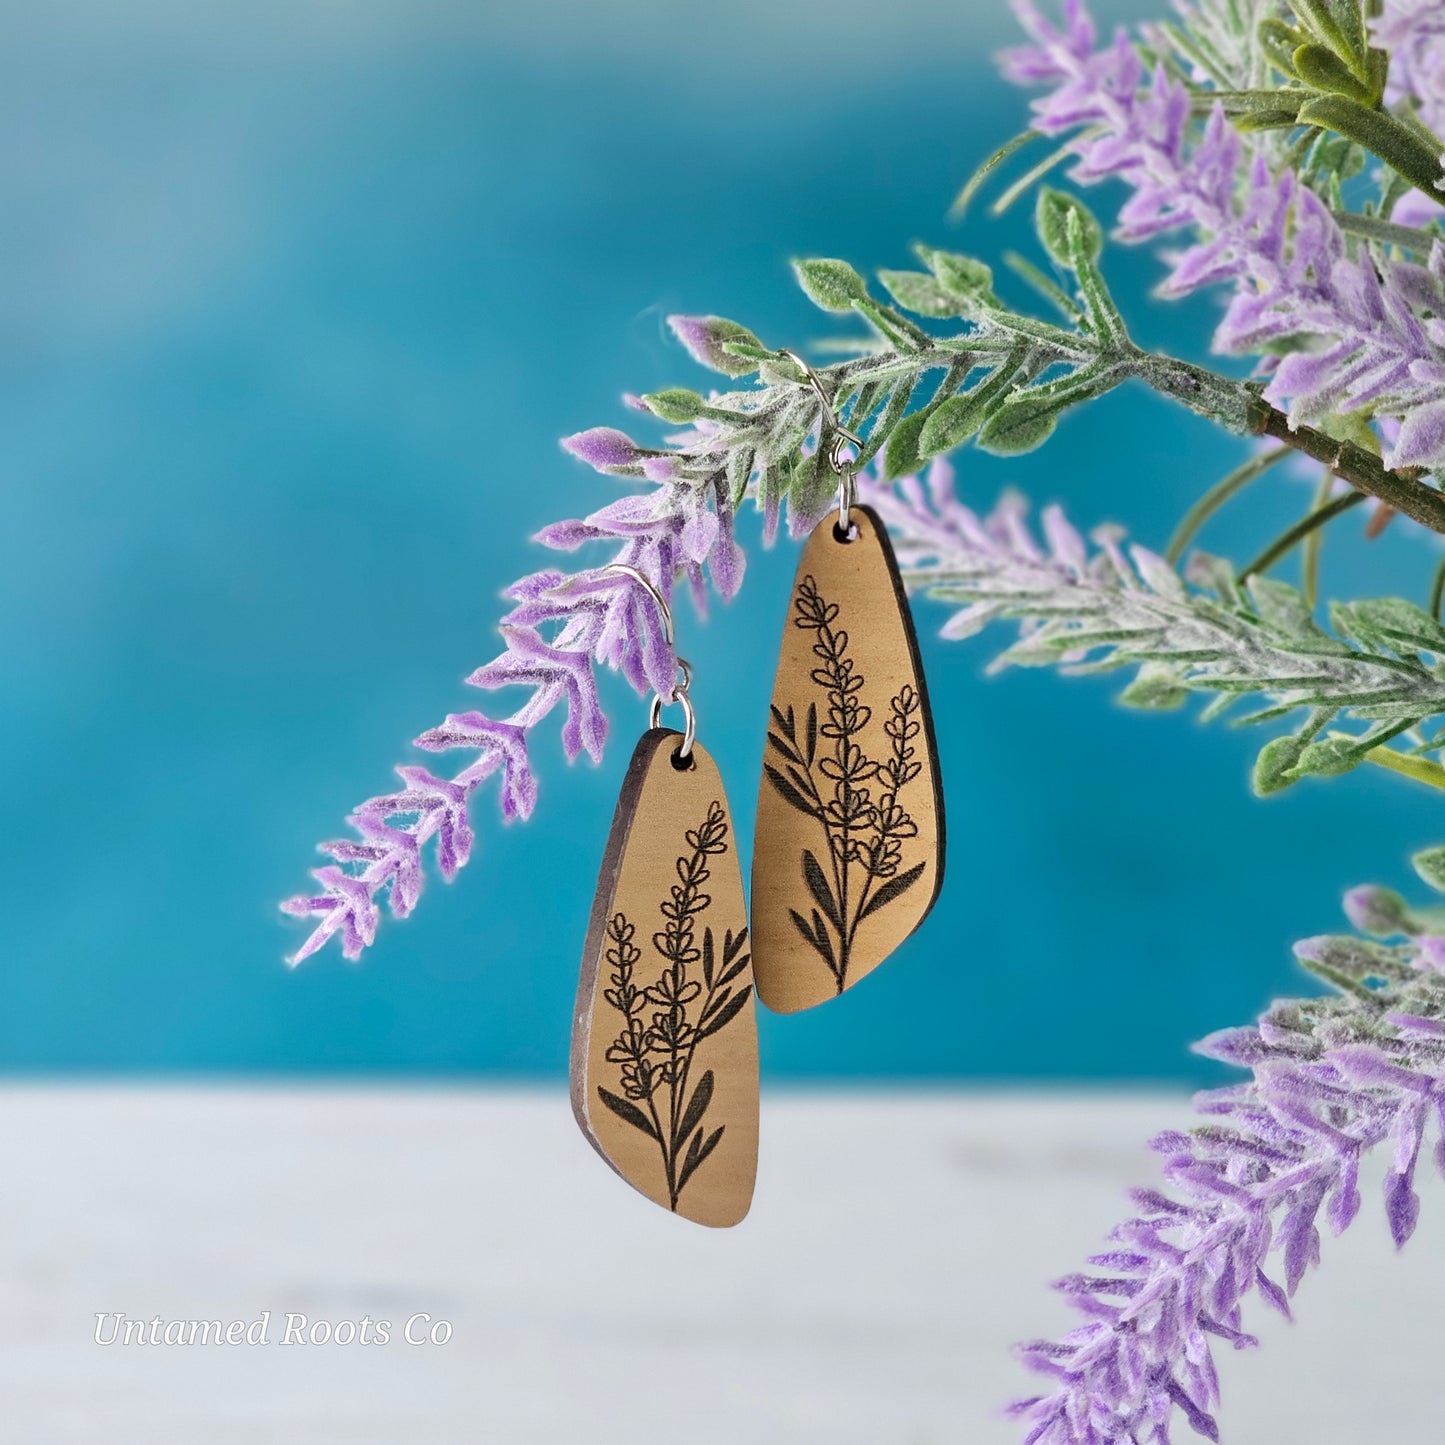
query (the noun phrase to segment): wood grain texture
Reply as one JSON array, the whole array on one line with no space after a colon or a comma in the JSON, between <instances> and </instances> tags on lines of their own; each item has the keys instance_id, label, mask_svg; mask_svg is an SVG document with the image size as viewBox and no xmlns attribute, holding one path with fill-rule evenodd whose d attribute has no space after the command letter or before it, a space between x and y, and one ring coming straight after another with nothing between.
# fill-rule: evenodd
<instances>
[{"instance_id":1,"label":"wood grain texture","mask_svg":"<svg viewBox=\"0 0 1445 1445\"><path fill-rule=\"evenodd\" d=\"M758 1143L759 1065L748 920L732 822L717 765L700 745L695 745L688 769L673 764L682 736L657 728L641 738L626 775L608 840L584 949L572 1043L572 1104L580 1127L604 1159L630 1184L665 1208L705 1226L736 1225L748 1212L755 1182Z\"/></svg>"},{"instance_id":2,"label":"wood grain texture","mask_svg":"<svg viewBox=\"0 0 1445 1445\"><path fill-rule=\"evenodd\" d=\"M754 959L759 997L771 1009L785 1013L809 1008L840 994L876 968L927 917L942 884L945 835L941 783L927 694L907 602L884 526L873 510L859 505L853 509L854 538L840 541L831 514L816 527L805 547L791 595L776 677L758 806L751 893Z\"/></svg>"}]
</instances>

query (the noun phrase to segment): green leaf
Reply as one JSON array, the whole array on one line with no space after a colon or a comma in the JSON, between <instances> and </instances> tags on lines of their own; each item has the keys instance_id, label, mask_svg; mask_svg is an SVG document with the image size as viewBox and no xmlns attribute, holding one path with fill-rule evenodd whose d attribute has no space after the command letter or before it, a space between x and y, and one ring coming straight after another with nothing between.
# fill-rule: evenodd
<instances>
[{"instance_id":1,"label":"green leaf","mask_svg":"<svg viewBox=\"0 0 1445 1445\"><path fill-rule=\"evenodd\" d=\"M1295 770L1306 744L1298 737L1289 736L1275 739L1265 746L1256 760L1253 775L1253 787L1257 796L1263 797L1285 789L1298 779Z\"/></svg>"},{"instance_id":2,"label":"green leaf","mask_svg":"<svg viewBox=\"0 0 1445 1445\"><path fill-rule=\"evenodd\" d=\"M1418 132L1395 117L1347 96L1326 94L1308 102L1299 110L1298 123L1332 130L1364 147L1432 199L1440 199L1437 184L1442 178L1440 159L1436 150Z\"/></svg>"},{"instance_id":3,"label":"green leaf","mask_svg":"<svg viewBox=\"0 0 1445 1445\"><path fill-rule=\"evenodd\" d=\"M1353 770L1363 760L1360 748L1354 740L1345 738L1332 738L1307 744L1301 752L1295 770L1298 775L1313 775L1327 777L1340 776Z\"/></svg>"},{"instance_id":4,"label":"green leaf","mask_svg":"<svg viewBox=\"0 0 1445 1445\"><path fill-rule=\"evenodd\" d=\"M923 418L917 442L920 459L927 459L950 450L974 435L981 425L987 402L982 385L965 394L946 399L930 412L915 414Z\"/></svg>"},{"instance_id":5,"label":"green leaf","mask_svg":"<svg viewBox=\"0 0 1445 1445\"><path fill-rule=\"evenodd\" d=\"M1380 887L1353 890L1351 901L1351 919L1361 931L1377 937L1386 938L1414 931L1416 922L1404 898L1396 890Z\"/></svg>"},{"instance_id":6,"label":"green leaf","mask_svg":"<svg viewBox=\"0 0 1445 1445\"><path fill-rule=\"evenodd\" d=\"M668 423L681 424L694 421L708 409L708 403L699 393L685 388L673 388L659 392L645 395L640 399L654 415Z\"/></svg>"},{"instance_id":7,"label":"green leaf","mask_svg":"<svg viewBox=\"0 0 1445 1445\"><path fill-rule=\"evenodd\" d=\"M815 517L823 511L829 498L838 490L838 479L828 463L826 450L819 450L812 455L797 462L794 467L788 493L789 505L795 516Z\"/></svg>"},{"instance_id":8,"label":"green leaf","mask_svg":"<svg viewBox=\"0 0 1445 1445\"><path fill-rule=\"evenodd\" d=\"M1419 876L1432 888L1439 892L1445 893L1445 846L1436 846L1417 853L1412 857L1411 862Z\"/></svg>"},{"instance_id":9,"label":"green leaf","mask_svg":"<svg viewBox=\"0 0 1445 1445\"><path fill-rule=\"evenodd\" d=\"M860 274L847 262L833 259L794 260L793 267L800 285L808 297L822 309L833 312L847 312L852 310L855 302L866 301L868 297L866 283Z\"/></svg>"},{"instance_id":10,"label":"green leaf","mask_svg":"<svg viewBox=\"0 0 1445 1445\"><path fill-rule=\"evenodd\" d=\"M729 457L727 465L728 491L735 509L741 505L756 464L756 449L745 445L740 445L734 449Z\"/></svg>"},{"instance_id":11,"label":"green leaf","mask_svg":"<svg viewBox=\"0 0 1445 1445\"><path fill-rule=\"evenodd\" d=\"M1293 953L1307 968L1312 964L1324 966L1337 976L1362 981L1372 978L1388 981L1408 977L1414 972L1383 946L1349 935L1325 935L1301 940L1294 945Z\"/></svg>"},{"instance_id":12,"label":"green leaf","mask_svg":"<svg viewBox=\"0 0 1445 1445\"><path fill-rule=\"evenodd\" d=\"M1048 187L1040 189L1035 217L1036 229L1041 242L1056 263L1074 272L1078 272L1095 264L1103 250L1103 229L1095 216L1076 196Z\"/></svg>"},{"instance_id":13,"label":"green leaf","mask_svg":"<svg viewBox=\"0 0 1445 1445\"><path fill-rule=\"evenodd\" d=\"M968 256L919 245L915 249L920 258L932 271L944 290L953 297L972 306L996 304L997 300L992 291L993 273L986 264Z\"/></svg>"},{"instance_id":14,"label":"green leaf","mask_svg":"<svg viewBox=\"0 0 1445 1445\"><path fill-rule=\"evenodd\" d=\"M1004 253L1004 263L1038 293L1061 311L1068 321L1076 324L1084 314L1081 307L1055 282L1043 273L1041 269L1016 252L1010 251Z\"/></svg>"},{"instance_id":15,"label":"green leaf","mask_svg":"<svg viewBox=\"0 0 1445 1445\"><path fill-rule=\"evenodd\" d=\"M1250 117L1278 113L1294 118L1300 106L1315 97L1316 93L1302 84L1290 84L1262 90L1240 90L1214 93L1227 116L1238 125L1243 125Z\"/></svg>"},{"instance_id":16,"label":"green leaf","mask_svg":"<svg viewBox=\"0 0 1445 1445\"><path fill-rule=\"evenodd\" d=\"M728 375L744 375L757 369L759 364L777 360L777 353L759 343L738 340L723 343L720 349L726 356L750 363L745 369L728 370ZM718 370L727 370L719 362Z\"/></svg>"},{"instance_id":17,"label":"green leaf","mask_svg":"<svg viewBox=\"0 0 1445 1445\"><path fill-rule=\"evenodd\" d=\"M917 382L916 375L900 382L886 390L887 401L870 426L862 451L855 462L855 471L870 465L903 417L911 401ZM851 412L852 420L861 427L863 417L868 414L859 406Z\"/></svg>"},{"instance_id":18,"label":"green leaf","mask_svg":"<svg viewBox=\"0 0 1445 1445\"><path fill-rule=\"evenodd\" d=\"M890 481L900 477L915 475L927 459L920 447L922 433L931 416L931 409L923 408L906 416L894 427L886 447L884 467L885 478Z\"/></svg>"},{"instance_id":19,"label":"green leaf","mask_svg":"<svg viewBox=\"0 0 1445 1445\"><path fill-rule=\"evenodd\" d=\"M1024 392L1013 395L985 422L979 433L979 445L994 455L1016 455L1032 451L1043 445L1057 426L1058 406L1051 400L1042 400Z\"/></svg>"},{"instance_id":20,"label":"green leaf","mask_svg":"<svg viewBox=\"0 0 1445 1445\"><path fill-rule=\"evenodd\" d=\"M1292 637L1301 637L1318 633L1310 608L1303 594L1295 587L1272 578L1256 574L1249 582L1249 591L1259 616L1267 625Z\"/></svg>"},{"instance_id":21,"label":"green leaf","mask_svg":"<svg viewBox=\"0 0 1445 1445\"><path fill-rule=\"evenodd\" d=\"M758 362L772 355L755 334L746 328L725 318L714 316L697 317L669 316L669 326L695 360L729 376L742 376L756 370Z\"/></svg>"},{"instance_id":22,"label":"green leaf","mask_svg":"<svg viewBox=\"0 0 1445 1445\"><path fill-rule=\"evenodd\" d=\"M879 270L879 278L899 306L918 315L939 319L957 317L960 313L958 299L943 287L937 277L927 273L887 270Z\"/></svg>"},{"instance_id":23,"label":"green leaf","mask_svg":"<svg viewBox=\"0 0 1445 1445\"><path fill-rule=\"evenodd\" d=\"M1369 645L1384 647L1396 652L1424 651L1445 657L1445 628L1423 609L1405 599L1383 598L1362 601L1351 604L1336 604L1330 611L1338 631Z\"/></svg>"},{"instance_id":24,"label":"green leaf","mask_svg":"<svg viewBox=\"0 0 1445 1445\"><path fill-rule=\"evenodd\" d=\"M854 308L871 322L894 349L905 352L912 351L931 344L932 336L893 308L881 305L870 297L865 297L854 303Z\"/></svg>"},{"instance_id":25,"label":"green leaf","mask_svg":"<svg viewBox=\"0 0 1445 1445\"><path fill-rule=\"evenodd\" d=\"M1182 706L1189 696L1189 689L1182 684L1175 669L1162 662L1149 662L1144 664L1134 678L1120 695L1119 700L1127 706L1151 710L1172 710Z\"/></svg>"},{"instance_id":26,"label":"green leaf","mask_svg":"<svg viewBox=\"0 0 1445 1445\"><path fill-rule=\"evenodd\" d=\"M1343 994L1347 994L1377 1009L1382 1005L1377 993L1367 985L1336 969L1327 962L1306 956L1298 956L1302 967Z\"/></svg>"},{"instance_id":27,"label":"green leaf","mask_svg":"<svg viewBox=\"0 0 1445 1445\"><path fill-rule=\"evenodd\" d=\"M1282 73L1290 77L1294 76L1293 58L1296 50L1307 41L1307 36L1301 29L1275 17L1269 17L1259 22L1255 32L1261 48L1274 66Z\"/></svg>"},{"instance_id":28,"label":"green leaf","mask_svg":"<svg viewBox=\"0 0 1445 1445\"><path fill-rule=\"evenodd\" d=\"M1292 128L1300 123L1298 110L1276 106L1267 108L1256 108L1241 112L1229 111L1230 118L1236 129L1243 133L1249 133Z\"/></svg>"},{"instance_id":29,"label":"green leaf","mask_svg":"<svg viewBox=\"0 0 1445 1445\"><path fill-rule=\"evenodd\" d=\"M1291 7L1298 18L1323 46L1343 59L1357 60L1362 57L1365 46L1365 38L1360 12L1360 0L1290 0Z\"/></svg>"},{"instance_id":30,"label":"green leaf","mask_svg":"<svg viewBox=\"0 0 1445 1445\"><path fill-rule=\"evenodd\" d=\"M1371 94L1369 89L1346 63L1334 52L1319 44L1309 43L1298 47L1293 56L1295 71L1305 83L1318 91L1351 97L1372 107L1378 102L1379 96Z\"/></svg>"}]
</instances>

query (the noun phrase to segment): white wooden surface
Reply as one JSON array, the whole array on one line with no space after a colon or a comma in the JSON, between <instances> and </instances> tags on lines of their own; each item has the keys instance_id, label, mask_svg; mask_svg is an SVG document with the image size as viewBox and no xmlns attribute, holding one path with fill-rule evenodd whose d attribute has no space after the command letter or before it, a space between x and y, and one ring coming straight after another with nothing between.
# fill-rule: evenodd
<instances>
[{"instance_id":1,"label":"white wooden surface","mask_svg":"<svg viewBox=\"0 0 1445 1445\"><path fill-rule=\"evenodd\" d=\"M997 1407L1028 1384L1007 1354L1011 1341L1064 1326L1066 1314L1045 1283L1080 1264L1123 1210L1122 1188L1153 1177L1143 1139L1188 1117L1183 1097L772 1092L765 1103L762 1170L753 1215L739 1230L714 1234L669 1218L614 1179L576 1133L562 1093L357 1088L9 1087L0 1092L0 1439L38 1445L54 1442L476 1442L480 1445L813 1445L1001 1445L1018 1437ZM1367 1182L1367 1211L1350 1236L1326 1244L1325 1267L1302 1288L1293 1328L1255 1311L1265 1348L1223 1359L1225 1440L1241 1445L1309 1445L1434 1438L1439 1430L1438 1340L1445 1328L1445 1191L1428 1186L1421 1233L1402 1258L1391 1251L1379 1211L1377 1174ZM135 1317L247 1319L273 1311L270 1347L97 1347L94 1314L118 1310ZM397 1331L387 1347L278 1345L285 1312L329 1319L389 1318ZM449 1345L407 1347L396 1333L414 1310L452 1322Z\"/></svg>"}]
</instances>

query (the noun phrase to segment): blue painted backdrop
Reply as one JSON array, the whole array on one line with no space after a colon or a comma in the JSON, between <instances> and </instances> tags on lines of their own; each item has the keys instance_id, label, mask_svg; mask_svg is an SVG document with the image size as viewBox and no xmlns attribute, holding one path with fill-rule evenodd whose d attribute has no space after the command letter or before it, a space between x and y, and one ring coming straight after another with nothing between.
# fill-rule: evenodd
<instances>
[{"instance_id":1,"label":"blue painted backdrop","mask_svg":"<svg viewBox=\"0 0 1445 1445\"><path fill-rule=\"evenodd\" d=\"M543 797L531 826L503 828L483 798L476 862L352 968L331 951L291 974L281 959L300 939L274 912L354 802L386 788L408 737L472 701L459 679L493 652L499 588L543 559L529 532L616 494L556 448L559 434L625 419L618 393L706 380L663 330L666 312L715 310L797 346L828 329L790 285L786 258L804 252L900 266L915 237L997 256L1028 241L1021 220L944 222L956 183L1024 117L1024 99L993 80L987 55L1009 28L993 7L922 4L884 21L864 4L500 6L393 0L228 7L67 1L11 11L0 61L0 673L5 842L0 1060L12 1070L376 1070L556 1076L563 1070L577 954L608 816L642 705L613 686L614 746L602 768L565 766L553 730L537 741ZM1256 736L1119 710L1107 684L982 671L1002 636L944 646L920 616L948 778L951 877L931 922L869 985L813 1016L763 1022L767 1069L784 1076L1199 1077L1185 1042L1298 985L1288 941L1333 926L1340 889L1365 878L1401 879L1405 852L1445 835L1435 800L1382 776L1354 777L1259 803L1246 790ZM1067 504L1081 524L1122 518L1156 546L1188 499L1238 459L1241 448L1149 397L1130 392L1068 421L1046 451L1020 461L962 458L963 490L985 506L1006 483ZM794 557L754 554L744 597L706 623L682 619L704 727L748 832L779 613ZM1115 252L1108 268L1144 342L1202 353L1213 303L1164 310L1146 300L1158 267L1141 253ZM1432 559L1403 535L1363 548L1352 520L1327 560L1328 582L1342 588L1423 590ZM1305 505L1305 486L1276 478L1207 540L1251 549Z\"/></svg>"}]
</instances>

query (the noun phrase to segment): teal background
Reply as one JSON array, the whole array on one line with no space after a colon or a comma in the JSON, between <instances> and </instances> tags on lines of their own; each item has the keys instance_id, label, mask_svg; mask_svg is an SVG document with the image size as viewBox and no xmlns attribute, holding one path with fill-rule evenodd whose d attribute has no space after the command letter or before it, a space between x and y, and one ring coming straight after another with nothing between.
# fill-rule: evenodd
<instances>
[{"instance_id":1,"label":"teal background","mask_svg":"<svg viewBox=\"0 0 1445 1445\"><path fill-rule=\"evenodd\" d=\"M559 1077L564 1067L577 955L611 806L644 705L613 683L613 742L603 767L566 766L552 726L535 740L542 799L530 825L502 827L489 789L480 801L475 861L352 968L330 949L293 974L282 961L303 935L274 911L355 802L388 788L408 737L477 700L459 679L494 652L500 587L546 560L529 533L618 493L556 448L558 436L594 424L630 425L618 393L707 381L663 328L669 311L718 311L779 344L808 345L831 327L792 287L789 255L841 255L862 266L905 265L915 237L998 258L1028 243L1026 216L945 221L959 179L1026 118L1026 98L994 80L988 54L1011 30L1002 8L922 4L885 18L860 4L457 6L425 0L211 6L149 3L8 6L0 67L0 667L0 756L6 812L0 1062L13 1071L381 1071ZM943 614L924 604L919 613L948 787L950 877L930 922L869 984L815 1015L763 1022L766 1068L777 1077L1206 1078L1186 1042L1300 986L1288 942L1335 925L1341 889L1367 879L1403 882L1406 851L1441 838L1437 800L1387 777L1359 775L1258 803L1246 783L1260 736L1118 709L1110 682L982 672L1003 635L951 646L933 638ZM1047 449L1024 459L959 458L962 492L983 507L1007 484L1067 505L1081 526L1116 518L1157 547L1186 503L1244 453L1201 423L1131 389L1068 419ZM704 738L727 776L747 842L780 612L794 554L754 551L743 596L704 623L683 612ZM1334 590L1424 592L1434 559L1400 527L1367 549L1352 516L1332 536L1325 573ZM1147 298L1160 266L1145 253L1115 250L1106 265L1142 342L1202 356L1216 308L1209 298L1166 309ZM1307 505L1309 482L1275 475L1205 541L1250 553Z\"/></svg>"}]
</instances>

